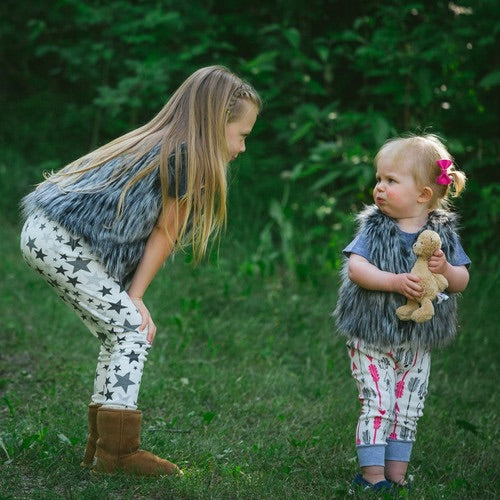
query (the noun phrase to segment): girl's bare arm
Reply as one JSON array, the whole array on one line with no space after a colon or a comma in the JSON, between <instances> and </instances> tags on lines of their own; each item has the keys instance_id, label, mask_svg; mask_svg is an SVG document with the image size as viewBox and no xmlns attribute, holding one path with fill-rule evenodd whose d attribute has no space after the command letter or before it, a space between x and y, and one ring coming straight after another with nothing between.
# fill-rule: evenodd
<instances>
[{"instance_id":1,"label":"girl's bare arm","mask_svg":"<svg viewBox=\"0 0 500 500\"><path fill-rule=\"evenodd\" d=\"M410 299L418 299L423 291L419 283L420 279L415 275L408 273L395 274L390 272L382 271L362 256L352 253L349 258L349 279L361 287L369 290L378 291L394 292L399 293Z\"/></svg>"},{"instance_id":2,"label":"girl's bare arm","mask_svg":"<svg viewBox=\"0 0 500 500\"><path fill-rule=\"evenodd\" d=\"M179 206L178 215L176 219L177 200L172 199L167 202L167 210L166 215L163 219L158 221L147 241L144 252L133 277L128 292L129 295L141 314L143 322L139 328L142 331L148 325L148 332L147 341L152 342L156 333L156 327L147 308L144 304L143 299L144 294L155 276L161 267L172 252L179 228L182 223L184 216L183 208Z\"/></svg>"}]
</instances>

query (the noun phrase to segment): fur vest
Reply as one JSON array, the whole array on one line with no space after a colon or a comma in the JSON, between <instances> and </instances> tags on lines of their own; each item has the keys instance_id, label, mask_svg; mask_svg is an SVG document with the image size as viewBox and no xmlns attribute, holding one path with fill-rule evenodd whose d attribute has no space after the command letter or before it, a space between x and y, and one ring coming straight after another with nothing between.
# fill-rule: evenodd
<instances>
[{"instance_id":1,"label":"fur vest","mask_svg":"<svg viewBox=\"0 0 500 500\"><path fill-rule=\"evenodd\" d=\"M82 237L106 268L108 272L124 286L128 284L143 254L146 242L156 223L162 208L161 182L158 168L142 179L129 189L124 201L122 214L117 218L117 207L122 190L128 181L145 166L153 162L159 163L160 146L158 145L136 162L128 173L118 178L103 189L95 189L103 185L127 162L127 157L118 157L84 174L66 189L48 181L44 182L35 190L22 199L21 205L24 218L40 210L47 216L63 226L73 235ZM169 170L171 177L174 170L173 154L169 160ZM180 179L180 192L185 191L185 179Z\"/></svg>"},{"instance_id":2,"label":"fur vest","mask_svg":"<svg viewBox=\"0 0 500 500\"><path fill-rule=\"evenodd\" d=\"M350 339L359 339L376 348L388 347L393 348L403 343L409 342L416 347L426 348L441 347L452 341L456 332L457 299L455 294L446 292L450 298L435 306L435 315L431 320L421 323L410 321L400 321L395 314L396 308L406 303L406 299L402 294L366 290L352 282L348 276L348 259L345 257L341 273L341 284L334 316L339 334ZM395 220L383 214L374 204L363 210L358 217L359 231L368 236L371 263L384 271L395 273L409 273L416 260L416 256L401 239L400 231ZM455 231L456 221L455 214L442 210L437 210L430 213L427 223L422 229L431 229L439 233L442 240L442 248L448 260L453 262L458 243L458 237Z\"/></svg>"}]
</instances>

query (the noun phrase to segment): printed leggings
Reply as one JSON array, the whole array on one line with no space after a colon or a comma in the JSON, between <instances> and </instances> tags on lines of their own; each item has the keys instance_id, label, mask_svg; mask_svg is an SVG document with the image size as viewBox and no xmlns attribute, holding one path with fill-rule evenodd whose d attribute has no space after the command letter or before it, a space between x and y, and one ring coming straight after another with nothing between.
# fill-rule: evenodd
<instances>
[{"instance_id":1,"label":"printed leggings","mask_svg":"<svg viewBox=\"0 0 500 500\"><path fill-rule=\"evenodd\" d=\"M374 465L384 465L385 460L409 461L413 442L415 438L418 419L422 416L430 369L430 352L405 345L385 352L365 345L361 340L348 342L352 374L358 385L359 397L362 406L356 432L356 443L361 466Z\"/></svg>"},{"instance_id":2,"label":"printed leggings","mask_svg":"<svg viewBox=\"0 0 500 500\"><path fill-rule=\"evenodd\" d=\"M92 403L136 409L139 390L144 366L150 346L146 339L147 328L140 333L138 329L142 321L141 316L126 291L107 271L81 238L75 237L60 225L47 218L41 212L30 216L25 223L21 235L21 250L27 264L38 272L43 278L76 313L91 332L99 339L101 344L94 381L94 391L91 399Z\"/></svg>"}]
</instances>

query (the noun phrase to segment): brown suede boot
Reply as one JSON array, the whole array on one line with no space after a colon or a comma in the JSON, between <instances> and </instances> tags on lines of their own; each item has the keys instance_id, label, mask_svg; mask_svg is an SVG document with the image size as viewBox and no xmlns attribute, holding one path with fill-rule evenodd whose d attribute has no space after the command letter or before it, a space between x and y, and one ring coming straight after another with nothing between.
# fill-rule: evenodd
<instances>
[{"instance_id":1,"label":"brown suede boot","mask_svg":"<svg viewBox=\"0 0 500 500\"><path fill-rule=\"evenodd\" d=\"M123 471L128 474L159 476L164 475L183 474L176 465L149 452L139 449L142 412L135 410L120 410L100 407L97 414L97 423L98 437L96 451L97 460L93 470L97 472L104 472L109 473L117 471Z\"/></svg>"},{"instance_id":2,"label":"brown suede boot","mask_svg":"<svg viewBox=\"0 0 500 500\"><path fill-rule=\"evenodd\" d=\"M102 405L96 404L89 404L88 409L88 419L89 433L88 437L85 451L83 459L80 465L83 467L89 467L93 465L96 448L96 442L98 438L97 429L97 414L98 408Z\"/></svg>"}]
</instances>

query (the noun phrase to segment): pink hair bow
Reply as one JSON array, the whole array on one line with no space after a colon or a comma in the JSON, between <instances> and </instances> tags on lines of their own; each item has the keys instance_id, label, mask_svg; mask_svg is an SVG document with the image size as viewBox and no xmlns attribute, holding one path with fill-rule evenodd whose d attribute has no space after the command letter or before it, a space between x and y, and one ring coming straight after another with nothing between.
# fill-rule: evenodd
<instances>
[{"instance_id":1,"label":"pink hair bow","mask_svg":"<svg viewBox=\"0 0 500 500\"><path fill-rule=\"evenodd\" d=\"M444 185L449 185L452 181L452 180L447 173L447 171L448 167L452 165L452 161L448 159L439 159L441 160L437 160L437 164L441 169L441 173L437 178L436 180L437 184Z\"/></svg>"}]
</instances>

